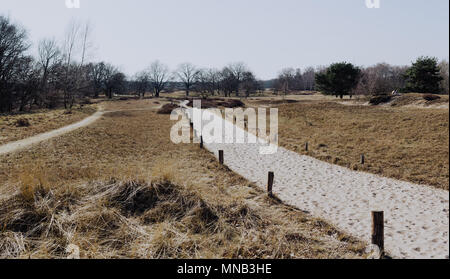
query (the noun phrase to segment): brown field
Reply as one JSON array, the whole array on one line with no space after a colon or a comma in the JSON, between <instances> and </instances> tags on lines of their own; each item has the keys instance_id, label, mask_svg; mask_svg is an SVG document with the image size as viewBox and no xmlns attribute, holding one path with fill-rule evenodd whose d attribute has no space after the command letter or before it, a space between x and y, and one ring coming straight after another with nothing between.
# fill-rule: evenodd
<instances>
[{"instance_id":1,"label":"brown field","mask_svg":"<svg viewBox=\"0 0 450 279\"><path fill-rule=\"evenodd\" d=\"M445 109L434 109L391 107L351 106L339 104L332 102L302 102L277 105L279 109L279 123L280 145L288 149L317 158L321 160L353 169L411 182L430 185L443 189L449 190L449 111ZM360 154L365 154L366 162L364 166L360 164ZM309 142L309 152L305 152L305 142ZM250 105L256 105L253 101Z\"/></svg>"},{"instance_id":2,"label":"brown field","mask_svg":"<svg viewBox=\"0 0 450 279\"><path fill-rule=\"evenodd\" d=\"M169 121L169 116L155 113L163 103L157 100L131 101L104 103L105 110L134 110L107 113L97 122L90 126L40 144L30 149L0 157L0 258L63 258L68 256L66 249L70 244L79 246L81 258L356 258L363 257L364 244L345 235L324 222L269 198L260 190L241 177L220 166L213 155L193 144L175 145L169 141L169 132L173 123Z\"/></svg>"},{"instance_id":3,"label":"brown field","mask_svg":"<svg viewBox=\"0 0 450 279\"><path fill-rule=\"evenodd\" d=\"M79 121L92 114L96 111L96 107L92 105L76 108L71 111L71 113L67 113L65 109L49 110L41 110L30 113L11 115L0 115L0 145L10 142L30 137L35 135L53 130ZM26 120L29 124L29 126L19 125L17 121Z\"/></svg>"}]
</instances>

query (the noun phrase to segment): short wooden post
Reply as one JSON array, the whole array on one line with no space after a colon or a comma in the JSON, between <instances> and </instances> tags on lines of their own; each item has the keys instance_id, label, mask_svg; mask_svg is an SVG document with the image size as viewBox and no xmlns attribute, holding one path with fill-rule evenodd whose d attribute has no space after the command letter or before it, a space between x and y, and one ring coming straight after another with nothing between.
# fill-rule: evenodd
<instances>
[{"instance_id":1,"label":"short wooden post","mask_svg":"<svg viewBox=\"0 0 450 279\"><path fill-rule=\"evenodd\" d=\"M274 176L274 172L269 172L268 177L268 192L269 196L273 196L273 190Z\"/></svg>"},{"instance_id":2,"label":"short wooden post","mask_svg":"<svg viewBox=\"0 0 450 279\"><path fill-rule=\"evenodd\" d=\"M372 244L377 245L379 248L382 256L384 253L384 212L380 211L373 211L372 214Z\"/></svg>"},{"instance_id":3,"label":"short wooden post","mask_svg":"<svg viewBox=\"0 0 450 279\"><path fill-rule=\"evenodd\" d=\"M200 136L200 148L204 149L203 148L203 144L204 146L203 140L203 136Z\"/></svg>"},{"instance_id":4,"label":"short wooden post","mask_svg":"<svg viewBox=\"0 0 450 279\"><path fill-rule=\"evenodd\" d=\"M365 156L363 153L361 156L361 164L364 165L365 163Z\"/></svg>"},{"instance_id":5,"label":"short wooden post","mask_svg":"<svg viewBox=\"0 0 450 279\"><path fill-rule=\"evenodd\" d=\"M223 150L219 150L219 161L222 166L224 163L224 152Z\"/></svg>"},{"instance_id":6,"label":"short wooden post","mask_svg":"<svg viewBox=\"0 0 450 279\"><path fill-rule=\"evenodd\" d=\"M305 151L308 152L309 150L309 144L310 143L306 142L305 147Z\"/></svg>"}]
</instances>

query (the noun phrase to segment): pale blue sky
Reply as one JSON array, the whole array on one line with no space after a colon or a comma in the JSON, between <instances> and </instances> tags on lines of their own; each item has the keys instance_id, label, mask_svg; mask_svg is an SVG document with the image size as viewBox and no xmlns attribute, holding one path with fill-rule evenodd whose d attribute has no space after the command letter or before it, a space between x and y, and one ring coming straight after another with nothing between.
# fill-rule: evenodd
<instances>
[{"instance_id":1,"label":"pale blue sky","mask_svg":"<svg viewBox=\"0 0 450 279\"><path fill-rule=\"evenodd\" d=\"M123 71L130 75L144 68L157 58L174 69L180 62L190 62L203 67L221 67L232 61L244 61L261 79L273 78L283 67L300 67L324 65L340 61L348 61L365 67L383 61L399 65L408 64L421 55L435 56L441 59L449 59L449 0L382 0L380 9L368 9L364 0L81 0L81 9L66 9L65 0L0 0L0 14L9 15L14 21L19 22L29 31L30 38L35 42L44 37L62 38L66 26L71 19L90 20L94 29L94 41L97 48L94 60L104 60L119 65Z\"/></svg>"}]
</instances>

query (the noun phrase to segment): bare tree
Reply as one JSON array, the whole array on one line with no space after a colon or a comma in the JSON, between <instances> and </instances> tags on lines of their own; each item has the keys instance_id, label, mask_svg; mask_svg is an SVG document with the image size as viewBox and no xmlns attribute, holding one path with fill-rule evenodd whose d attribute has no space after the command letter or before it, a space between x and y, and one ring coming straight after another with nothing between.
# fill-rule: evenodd
<instances>
[{"instance_id":1,"label":"bare tree","mask_svg":"<svg viewBox=\"0 0 450 279\"><path fill-rule=\"evenodd\" d=\"M99 62L101 63L91 63L87 65L87 78L89 82L91 87L92 95L94 98L98 98L100 93L103 91L106 91L105 87L105 83L108 77L108 72L107 65L103 62Z\"/></svg>"},{"instance_id":2,"label":"bare tree","mask_svg":"<svg viewBox=\"0 0 450 279\"><path fill-rule=\"evenodd\" d=\"M90 39L91 35L91 27L89 23L86 23L83 28L81 36L82 43L81 48L81 60L80 65L83 66L89 56L89 52L92 46L92 43Z\"/></svg>"},{"instance_id":3,"label":"bare tree","mask_svg":"<svg viewBox=\"0 0 450 279\"><path fill-rule=\"evenodd\" d=\"M12 111L14 103L14 98L13 94L14 90L14 78L22 59L25 55L25 51L29 48L29 44L27 40L27 35L24 29L10 22L9 18L0 16L0 111Z\"/></svg>"},{"instance_id":4,"label":"bare tree","mask_svg":"<svg viewBox=\"0 0 450 279\"><path fill-rule=\"evenodd\" d=\"M76 22L72 20L67 27L62 49L63 50L64 66L64 71L65 73L63 82L62 80L63 95L64 105L65 109L71 109L75 101L75 93L77 85L77 78L78 71L77 66L73 61L73 57L76 53L78 51L77 46L77 41L79 37L80 29L80 25Z\"/></svg>"},{"instance_id":5,"label":"bare tree","mask_svg":"<svg viewBox=\"0 0 450 279\"><path fill-rule=\"evenodd\" d=\"M235 88L234 90L236 94L236 96L239 96L239 91L240 85L244 76L245 71L246 72L249 72L249 70L246 65L242 62L235 62L237 63L232 63L227 66L226 68L231 72L234 77L235 81Z\"/></svg>"},{"instance_id":6,"label":"bare tree","mask_svg":"<svg viewBox=\"0 0 450 279\"><path fill-rule=\"evenodd\" d=\"M361 77L357 86L354 91L354 93L360 95L364 94L373 95L386 94L391 92L394 90L399 90L405 87L405 80L404 76L407 69L407 67L392 66L386 63L379 63L379 64L366 68L362 70Z\"/></svg>"},{"instance_id":7,"label":"bare tree","mask_svg":"<svg viewBox=\"0 0 450 279\"><path fill-rule=\"evenodd\" d=\"M44 39L39 42L38 49L39 63L42 73L40 88L40 96L41 102L47 99L48 91L49 90L48 85L49 76L51 71L59 61L60 55L60 51L56 40L52 39Z\"/></svg>"},{"instance_id":8,"label":"bare tree","mask_svg":"<svg viewBox=\"0 0 450 279\"><path fill-rule=\"evenodd\" d=\"M286 95L292 90L294 86L295 76L295 70L292 68L284 68L279 74L277 80L277 85L278 89L282 91L284 95Z\"/></svg>"},{"instance_id":9,"label":"bare tree","mask_svg":"<svg viewBox=\"0 0 450 279\"><path fill-rule=\"evenodd\" d=\"M159 98L161 93L163 89L164 90L171 78L170 75L169 68L165 65L158 61L154 61L147 70L149 78L153 88L155 97Z\"/></svg>"},{"instance_id":10,"label":"bare tree","mask_svg":"<svg viewBox=\"0 0 450 279\"><path fill-rule=\"evenodd\" d=\"M247 98L258 89L259 84L254 75L252 72L248 71L249 72L244 72L242 80L241 87L243 90L245 94L246 99Z\"/></svg>"},{"instance_id":11,"label":"bare tree","mask_svg":"<svg viewBox=\"0 0 450 279\"><path fill-rule=\"evenodd\" d=\"M139 97L145 98L145 93L151 88L150 83L150 79L148 73L144 71L137 73L134 78L134 88Z\"/></svg>"},{"instance_id":12,"label":"bare tree","mask_svg":"<svg viewBox=\"0 0 450 279\"><path fill-rule=\"evenodd\" d=\"M222 92L223 92L225 97L230 97L233 91L239 92L238 91L238 89L235 89L240 86L234 74L230 69L229 67L226 67L221 71L220 76L220 88Z\"/></svg>"},{"instance_id":13,"label":"bare tree","mask_svg":"<svg viewBox=\"0 0 450 279\"><path fill-rule=\"evenodd\" d=\"M313 91L315 87L315 70L313 67L309 67L305 69L302 75L303 87L303 89L309 91Z\"/></svg>"},{"instance_id":14,"label":"bare tree","mask_svg":"<svg viewBox=\"0 0 450 279\"><path fill-rule=\"evenodd\" d=\"M199 70L193 65L190 63L182 63L184 64L180 64L176 72L176 74L181 82L183 83L185 90L187 98L188 97L192 87L196 80L198 73L199 75Z\"/></svg>"}]
</instances>

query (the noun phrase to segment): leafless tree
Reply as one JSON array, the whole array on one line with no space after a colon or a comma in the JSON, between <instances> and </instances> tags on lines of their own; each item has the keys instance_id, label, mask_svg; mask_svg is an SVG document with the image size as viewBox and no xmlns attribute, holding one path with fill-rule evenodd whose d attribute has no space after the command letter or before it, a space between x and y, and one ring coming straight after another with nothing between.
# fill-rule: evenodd
<instances>
[{"instance_id":1,"label":"leafless tree","mask_svg":"<svg viewBox=\"0 0 450 279\"><path fill-rule=\"evenodd\" d=\"M242 62L235 62L237 63L232 63L227 66L226 68L231 72L234 77L235 81L235 90L236 96L239 96L239 91L240 85L244 76L244 73L249 71L248 67Z\"/></svg>"},{"instance_id":2,"label":"leafless tree","mask_svg":"<svg viewBox=\"0 0 450 279\"><path fill-rule=\"evenodd\" d=\"M252 72L248 71L249 72L244 72L242 80L241 87L243 90L245 94L246 99L247 98L258 89L258 82Z\"/></svg>"},{"instance_id":3,"label":"leafless tree","mask_svg":"<svg viewBox=\"0 0 450 279\"><path fill-rule=\"evenodd\" d=\"M154 93L155 97L159 98L160 97L160 93L164 90L171 78L170 75L169 68L165 65L158 61L154 61L150 66L147 71Z\"/></svg>"},{"instance_id":4,"label":"leafless tree","mask_svg":"<svg viewBox=\"0 0 450 279\"><path fill-rule=\"evenodd\" d=\"M14 24L6 17L0 16L0 111L10 111L13 109L14 101L14 89L16 73L25 54L25 51L29 48L29 44L27 40L27 35L24 29Z\"/></svg>"},{"instance_id":5,"label":"leafless tree","mask_svg":"<svg viewBox=\"0 0 450 279\"><path fill-rule=\"evenodd\" d=\"M360 81L354 91L355 94L360 95L364 94L371 95L387 94L394 90L398 90L404 88L405 84L405 80L404 75L406 71L407 67L392 66L386 63L380 63L374 66L368 67L362 70Z\"/></svg>"},{"instance_id":6,"label":"leafless tree","mask_svg":"<svg viewBox=\"0 0 450 279\"><path fill-rule=\"evenodd\" d=\"M89 63L87 66L87 77L91 87L91 93L94 98L98 98L100 93L105 90L105 83L108 77L108 72L107 65L103 62L99 62L101 63Z\"/></svg>"},{"instance_id":7,"label":"leafless tree","mask_svg":"<svg viewBox=\"0 0 450 279\"><path fill-rule=\"evenodd\" d=\"M41 69L42 73L40 88L40 92L39 101L44 102L47 98L49 92L48 83L51 72L55 67L56 64L60 62L60 50L57 43L55 39L44 39L39 42L38 49L38 57L39 61L38 62Z\"/></svg>"},{"instance_id":8,"label":"leafless tree","mask_svg":"<svg viewBox=\"0 0 450 279\"><path fill-rule=\"evenodd\" d=\"M184 63L179 65L177 70L175 74L183 84L185 89L186 95L188 97L190 93L192 87L196 80L198 73L199 75L199 70L193 65L190 63Z\"/></svg>"},{"instance_id":9,"label":"leafless tree","mask_svg":"<svg viewBox=\"0 0 450 279\"><path fill-rule=\"evenodd\" d=\"M225 97L230 97L233 92L238 92L240 91L236 88L240 86L239 85L238 81L236 78L235 74L231 71L229 67L226 67L221 71L220 76L220 88L223 93Z\"/></svg>"},{"instance_id":10,"label":"leafless tree","mask_svg":"<svg viewBox=\"0 0 450 279\"><path fill-rule=\"evenodd\" d=\"M302 75L303 87L303 89L309 91L313 91L315 87L315 70L313 67L309 67L305 69Z\"/></svg>"},{"instance_id":11,"label":"leafless tree","mask_svg":"<svg viewBox=\"0 0 450 279\"><path fill-rule=\"evenodd\" d=\"M143 98L145 97L145 93L151 88L150 83L150 79L148 73L144 71L137 73L134 78L134 89L136 92L138 96Z\"/></svg>"},{"instance_id":12,"label":"leafless tree","mask_svg":"<svg viewBox=\"0 0 450 279\"><path fill-rule=\"evenodd\" d=\"M64 102L64 107L67 109L71 109L77 97L81 97L83 91L85 92L89 86L87 71L88 67L85 66L86 60L88 56L88 52L91 47L90 37L91 29L88 23L83 26L79 23L73 20L67 27L62 49L64 61L64 71L65 73L62 85ZM79 54L79 61L74 57Z\"/></svg>"},{"instance_id":13,"label":"leafless tree","mask_svg":"<svg viewBox=\"0 0 450 279\"><path fill-rule=\"evenodd\" d=\"M284 95L287 95L293 88L293 84L294 86L296 71L292 68L284 68L279 74L277 80L278 80L277 85Z\"/></svg>"}]
</instances>

